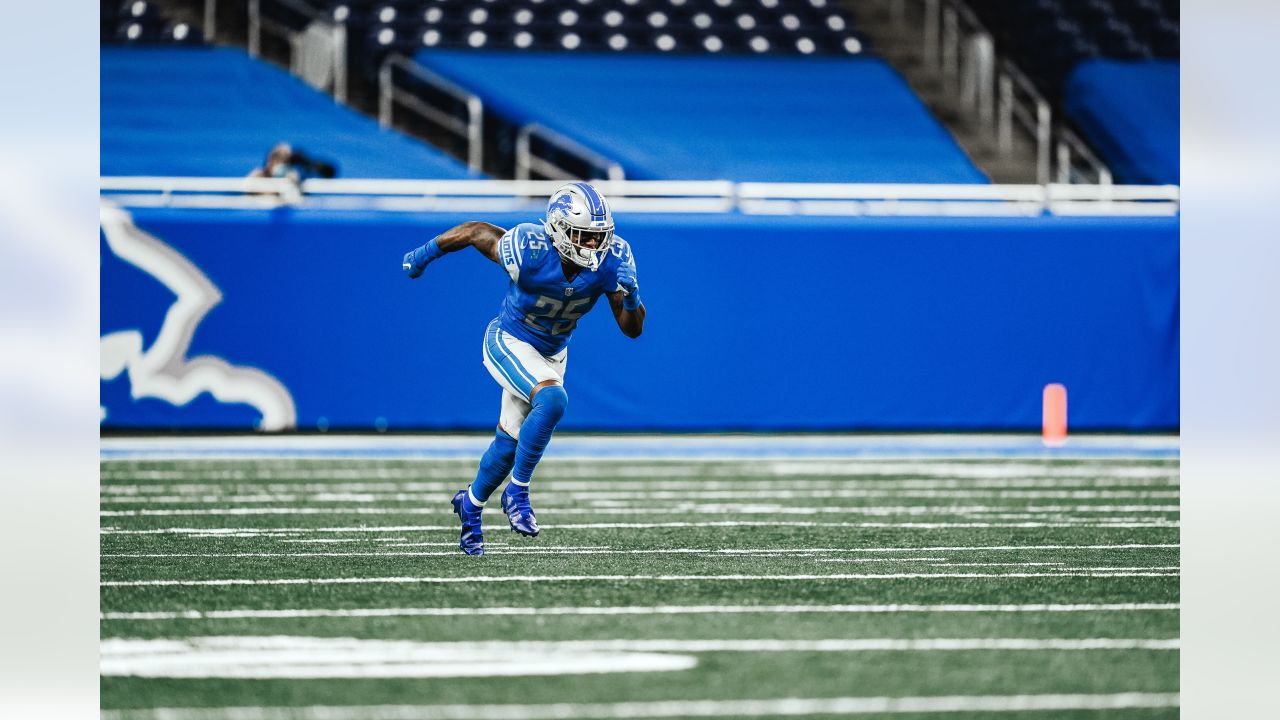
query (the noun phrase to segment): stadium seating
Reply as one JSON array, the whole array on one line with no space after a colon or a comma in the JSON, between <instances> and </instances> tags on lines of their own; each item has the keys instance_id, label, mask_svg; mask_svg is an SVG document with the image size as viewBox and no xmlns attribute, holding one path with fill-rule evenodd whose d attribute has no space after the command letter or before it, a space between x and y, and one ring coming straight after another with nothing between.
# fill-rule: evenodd
<instances>
[{"instance_id":1,"label":"stadium seating","mask_svg":"<svg viewBox=\"0 0 1280 720\"><path fill-rule=\"evenodd\" d=\"M100 0L101 42L105 44L115 42L131 44L165 43L170 44L201 44L204 39L200 29L187 23L171 21L155 3L143 0Z\"/></svg>"},{"instance_id":2,"label":"stadium seating","mask_svg":"<svg viewBox=\"0 0 1280 720\"><path fill-rule=\"evenodd\" d=\"M882 182L936 182L967 183L988 181L896 73L876 57L735 57L702 55L606 54L424 50L415 55L418 62L481 95L490 110L517 124L537 122L575 139L621 164L629 179L726 179L740 181Z\"/></svg>"},{"instance_id":3,"label":"stadium seating","mask_svg":"<svg viewBox=\"0 0 1280 720\"><path fill-rule=\"evenodd\" d=\"M326 0L329 14L348 26L351 36L364 38L374 54L394 50L405 54L421 47L639 52L690 52L768 54L857 54L864 50L866 39L857 33L850 17L836 0L513 0L498 2L491 0Z\"/></svg>"},{"instance_id":4,"label":"stadium seating","mask_svg":"<svg viewBox=\"0 0 1280 720\"><path fill-rule=\"evenodd\" d=\"M1064 108L1086 138L1097 148L1120 182L1129 183L1177 184L1180 180L1179 161L1179 63L1155 61L1129 62L1109 60L1091 60L1081 63L1071 74L1065 91Z\"/></svg>"},{"instance_id":5,"label":"stadium seating","mask_svg":"<svg viewBox=\"0 0 1280 720\"><path fill-rule=\"evenodd\" d=\"M1018 0L967 0L995 36L1000 51L1011 56L1052 99L1058 98L1072 69L1081 61L1094 58L1134 60L1149 59L1177 59L1179 55L1178 0Z\"/></svg>"},{"instance_id":6,"label":"stadium seating","mask_svg":"<svg viewBox=\"0 0 1280 720\"><path fill-rule=\"evenodd\" d=\"M261 163L270 146L283 140L338 165L340 176L398 178L468 178L466 167L436 149L395 132L383 130L373 120L339 104L284 71L231 48L104 46L101 52L101 174L116 175L242 176Z\"/></svg>"}]
</instances>

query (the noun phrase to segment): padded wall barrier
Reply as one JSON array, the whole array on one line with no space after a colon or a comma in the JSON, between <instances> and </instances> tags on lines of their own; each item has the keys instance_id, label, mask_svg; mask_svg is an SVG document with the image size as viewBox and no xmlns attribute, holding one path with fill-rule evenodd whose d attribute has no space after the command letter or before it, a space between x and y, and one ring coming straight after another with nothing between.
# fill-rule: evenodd
<instances>
[{"instance_id":1,"label":"padded wall barrier","mask_svg":"<svg viewBox=\"0 0 1280 720\"><path fill-rule=\"evenodd\" d=\"M1121 218L782 218L729 215L619 215L619 232L633 244L649 316L644 336L634 341L619 334L605 302L582 321L570 347L566 428L616 430L1039 429L1043 385L1059 381L1069 389L1071 429L1172 429L1179 425L1179 288L1178 219ZM481 365L481 333L498 308L507 279L502 270L473 251L449 255L412 282L400 270L401 254L469 216L303 210L247 211L138 209L104 213L102 254L103 428L249 428L258 425L307 429L491 429L496 422L500 392ZM535 218L497 214L483 219L505 226Z\"/></svg>"}]
</instances>

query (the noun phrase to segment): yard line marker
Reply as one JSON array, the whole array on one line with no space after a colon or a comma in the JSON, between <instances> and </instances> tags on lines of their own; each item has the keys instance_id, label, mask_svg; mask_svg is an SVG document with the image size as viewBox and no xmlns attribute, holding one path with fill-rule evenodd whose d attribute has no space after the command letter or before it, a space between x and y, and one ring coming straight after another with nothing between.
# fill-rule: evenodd
<instances>
[{"instance_id":1,"label":"yard line marker","mask_svg":"<svg viewBox=\"0 0 1280 720\"><path fill-rule=\"evenodd\" d=\"M244 619L423 617L494 616L600 616L633 615L736 614L880 614L903 613L1017 613L1178 611L1179 603L1102 603L1098 604L935 604L801 605L698 605L583 607L450 607L323 609L208 610L125 612L121 611L100 613L103 620L146 621Z\"/></svg>"},{"instance_id":2,"label":"yard line marker","mask_svg":"<svg viewBox=\"0 0 1280 720\"><path fill-rule=\"evenodd\" d=\"M147 710L106 710L101 713L102 720L575 720L595 718L762 717L818 715L874 715L960 712L971 713L1100 710L1179 707L1178 693L1135 693L1093 694L989 695L701 700L613 703L564 703L533 705L419 705L190 708L163 708Z\"/></svg>"},{"instance_id":3,"label":"yard line marker","mask_svg":"<svg viewBox=\"0 0 1280 720\"><path fill-rule=\"evenodd\" d=\"M106 580L99 582L102 587L211 586L281 585L396 584L439 584L529 582L593 582L597 581L658 582L714 581L718 582L863 580L985 578L989 579L1024 578L1095 577L1179 577L1175 572L1136 572L985 573L922 573L842 574L752 575L575 575L553 576L519 576L405 577L259 578L237 578L196 580L186 579Z\"/></svg>"}]
</instances>

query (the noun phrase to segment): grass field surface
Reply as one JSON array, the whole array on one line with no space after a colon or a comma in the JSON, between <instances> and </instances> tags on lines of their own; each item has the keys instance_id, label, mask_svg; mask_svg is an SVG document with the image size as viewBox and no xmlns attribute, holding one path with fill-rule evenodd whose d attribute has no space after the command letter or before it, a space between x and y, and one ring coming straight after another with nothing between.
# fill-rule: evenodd
<instances>
[{"instance_id":1,"label":"grass field surface","mask_svg":"<svg viewBox=\"0 0 1280 720\"><path fill-rule=\"evenodd\" d=\"M1025 439L925 440L619 440L567 437L537 470L532 498L544 533L534 540L511 533L497 506L485 512L487 555L461 556L448 498L472 479L482 439L397 439L353 447L308 437L279 448L230 439L104 442L101 481L102 707L107 720L357 720L455 718L911 717L1170 718L1178 716L1179 482L1176 442L1112 438L1048 453Z\"/></svg>"}]
</instances>

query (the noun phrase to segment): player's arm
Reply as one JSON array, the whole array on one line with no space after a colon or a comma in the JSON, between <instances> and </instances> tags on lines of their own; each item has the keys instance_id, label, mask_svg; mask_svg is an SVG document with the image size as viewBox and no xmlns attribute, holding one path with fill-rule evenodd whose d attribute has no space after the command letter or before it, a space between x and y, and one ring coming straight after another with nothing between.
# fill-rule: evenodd
<instances>
[{"instance_id":1,"label":"player's arm","mask_svg":"<svg viewBox=\"0 0 1280 720\"><path fill-rule=\"evenodd\" d=\"M503 229L489 223L477 221L469 221L454 227L437 236L424 245L404 255L402 268L410 278L417 278L422 274L427 265L445 254L469 247L473 247L490 260L500 264L498 249L498 242L505 232Z\"/></svg>"},{"instance_id":2,"label":"player's arm","mask_svg":"<svg viewBox=\"0 0 1280 720\"><path fill-rule=\"evenodd\" d=\"M630 296L621 291L606 294L615 318L619 327L624 334L631 338L638 338L642 332L646 313L643 303L639 301L638 295L633 310L626 307L627 301Z\"/></svg>"},{"instance_id":3,"label":"player's arm","mask_svg":"<svg viewBox=\"0 0 1280 720\"><path fill-rule=\"evenodd\" d=\"M622 332L630 338L637 338L642 333L646 312L638 291L638 283L634 258L628 250L625 260L619 267L617 277L617 290L606 293L616 321Z\"/></svg>"}]
</instances>

